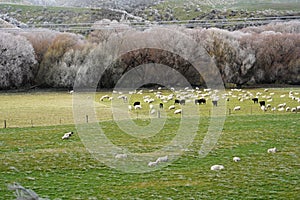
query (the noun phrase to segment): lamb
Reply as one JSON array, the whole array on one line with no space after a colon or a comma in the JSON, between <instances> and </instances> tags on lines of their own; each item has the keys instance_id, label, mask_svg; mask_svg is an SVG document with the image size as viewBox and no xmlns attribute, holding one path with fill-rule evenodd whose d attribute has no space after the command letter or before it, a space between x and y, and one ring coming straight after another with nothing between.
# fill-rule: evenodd
<instances>
[{"instance_id":1,"label":"lamb","mask_svg":"<svg viewBox=\"0 0 300 200\"><path fill-rule=\"evenodd\" d=\"M236 108L235 106L233 110L236 111L241 110L241 107L240 106L236 106Z\"/></svg>"},{"instance_id":2,"label":"lamb","mask_svg":"<svg viewBox=\"0 0 300 200\"><path fill-rule=\"evenodd\" d=\"M277 151L276 147L272 148L271 148L266 151L269 153L276 153Z\"/></svg>"},{"instance_id":3,"label":"lamb","mask_svg":"<svg viewBox=\"0 0 300 200\"><path fill-rule=\"evenodd\" d=\"M62 136L62 140L69 139L73 134L72 130L71 132L68 132L63 135L65 136Z\"/></svg>"},{"instance_id":4,"label":"lamb","mask_svg":"<svg viewBox=\"0 0 300 200\"><path fill-rule=\"evenodd\" d=\"M233 161L236 162L238 162L242 160L238 157L233 157Z\"/></svg>"},{"instance_id":5,"label":"lamb","mask_svg":"<svg viewBox=\"0 0 300 200\"><path fill-rule=\"evenodd\" d=\"M221 170L225 169L223 165L213 165L213 167L212 165L210 169L215 171L220 170Z\"/></svg>"}]
</instances>

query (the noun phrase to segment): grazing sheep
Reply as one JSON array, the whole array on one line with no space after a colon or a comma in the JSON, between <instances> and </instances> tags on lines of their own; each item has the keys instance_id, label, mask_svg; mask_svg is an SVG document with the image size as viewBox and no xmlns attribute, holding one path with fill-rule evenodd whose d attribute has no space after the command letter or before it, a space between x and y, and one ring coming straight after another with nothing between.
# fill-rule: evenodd
<instances>
[{"instance_id":1,"label":"grazing sheep","mask_svg":"<svg viewBox=\"0 0 300 200\"><path fill-rule=\"evenodd\" d=\"M157 165L159 163L155 162L149 162L148 165L149 167L153 167Z\"/></svg>"},{"instance_id":2,"label":"grazing sheep","mask_svg":"<svg viewBox=\"0 0 300 200\"><path fill-rule=\"evenodd\" d=\"M165 162L169 161L168 160L168 156L163 156L165 157L161 157L157 158L156 163Z\"/></svg>"},{"instance_id":3,"label":"grazing sheep","mask_svg":"<svg viewBox=\"0 0 300 200\"><path fill-rule=\"evenodd\" d=\"M259 103L261 107L266 105L265 102L266 101L259 101Z\"/></svg>"},{"instance_id":4,"label":"grazing sheep","mask_svg":"<svg viewBox=\"0 0 300 200\"><path fill-rule=\"evenodd\" d=\"M263 111L267 111L267 108L263 105L262 107L261 105L261 110Z\"/></svg>"},{"instance_id":5,"label":"grazing sheep","mask_svg":"<svg viewBox=\"0 0 300 200\"><path fill-rule=\"evenodd\" d=\"M290 111L290 107L286 107L286 112L289 112Z\"/></svg>"},{"instance_id":6,"label":"grazing sheep","mask_svg":"<svg viewBox=\"0 0 300 200\"><path fill-rule=\"evenodd\" d=\"M233 107L235 108L232 110L237 111L241 110L241 106L235 106L237 107Z\"/></svg>"},{"instance_id":7,"label":"grazing sheep","mask_svg":"<svg viewBox=\"0 0 300 200\"><path fill-rule=\"evenodd\" d=\"M101 101L105 100L103 99L107 99L111 98L107 95L105 95L101 97L100 100Z\"/></svg>"},{"instance_id":8,"label":"grazing sheep","mask_svg":"<svg viewBox=\"0 0 300 200\"><path fill-rule=\"evenodd\" d=\"M291 112L296 112L297 110L297 108L293 107L295 108L291 108Z\"/></svg>"},{"instance_id":9,"label":"grazing sheep","mask_svg":"<svg viewBox=\"0 0 300 200\"><path fill-rule=\"evenodd\" d=\"M276 153L277 151L276 147L272 148L271 148L266 151L269 153Z\"/></svg>"},{"instance_id":10,"label":"grazing sheep","mask_svg":"<svg viewBox=\"0 0 300 200\"><path fill-rule=\"evenodd\" d=\"M175 109L175 106L173 105L172 104L169 108L169 110Z\"/></svg>"},{"instance_id":11,"label":"grazing sheep","mask_svg":"<svg viewBox=\"0 0 300 200\"><path fill-rule=\"evenodd\" d=\"M286 109L284 107L280 107L279 109L278 107L278 111L282 112L283 111Z\"/></svg>"},{"instance_id":12,"label":"grazing sheep","mask_svg":"<svg viewBox=\"0 0 300 200\"><path fill-rule=\"evenodd\" d=\"M115 157L117 159L124 159L128 157L127 154L116 154Z\"/></svg>"},{"instance_id":13,"label":"grazing sheep","mask_svg":"<svg viewBox=\"0 0 300 200\"><path fill-rule=\"evenodd\" d=\"M296 107L297 111L300 111L300 106L298 106Z\"/></svg>"},{"instance_id":14,"label":"grazing sheep","mask_svg":"<svg viewBox=\"0 0 300 200\"><path fill-rule=\"evenodd\" d=\"M180 109L178 109L174 111L174 114L179 114L183 111Z\"/></svg>"},{"instance_id":15,"label":"grazing sheep","mask_svg":"<svg viewBox=\"0 0 300 200\"><path fill-rule=\"evenodd\" d=\"M71 132L68 132L63 135L65 136L62 136L62 140L69 139L73 134L72 130Z\"/></svg>"},{"instance_id":16,"label":"grazing sheep","mask_svg":"<svg viewBox=\"0 0 300 200\"><path fill-rule=\"evenodd\" d=\"M252 98L252 100L254 103L258 103L258 98Z\"/></svg>"},{"instance_id":17,"label":"grazing sheep","mask_svg":"<svg viewBox=\"0 0 300 200\"><path fill-rule=\"evenodd\" d=\"M130 105L128 105L128 110L132 111L130 110L132 110L132 106Z\"/></svg>"},{"instance_id":18,"label":"grazing sheep","mask_svg":"<svg viewBox=\"0 0 300 200\"><path fill-rule=\"evenodd\" d=\"M272 111L276 111L276 107L274 107L270 110Z\"/></svg>"},{"instance_id":19,"label":"grazing sheep","mask_svg":"<svg viewBox=\"0 0 300 200\"><path fill-rule=\"evenodd\" d=\"M150 111L151 110L155 107L151 104L149 106Z\"/></svg>"},{"instance_id":20,"label":"grazing sheep","mask_svg":"<svg viewBox=\"0 0 300 200\"><path fill-rule=\"evenodd\" d=\"M281 108L286 107L286 103L281 103L283 104L279 104L278 107L279 108Z\"/></svg>"},{"instance_id":21,"label":"grazing sheep","mask_svg":"<svg viewBox=\"0 0 300 200\"><path fill-rule=\"evenodd\" d=\"M223 165L213 165L213 167L212 165L210 169L216 171L217 170L221 170L225 169Z\"/></svg>"},{"instance_id":22,"label":"grazing sheep","mask_svg":"<svg viewBox=\"0 0 300 200\"><path fill-rule=\"evenodd\" d=\"M238 157L233 157L233 161L236 162L238 162L242 160Z\"/></svg>"}]
</instances>

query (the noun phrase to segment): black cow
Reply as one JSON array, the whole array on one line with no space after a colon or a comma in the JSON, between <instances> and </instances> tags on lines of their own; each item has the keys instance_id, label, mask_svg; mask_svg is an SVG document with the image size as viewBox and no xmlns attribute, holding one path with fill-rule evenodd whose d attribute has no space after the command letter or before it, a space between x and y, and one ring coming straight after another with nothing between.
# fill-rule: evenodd
<instances>
[{"instance_id":1,"label":"black cow","mask_svg":"<svg viewBox=\"0 0 300 200\"><path fill-rule=\"evenodd\" d=\"M135 107L137 105L141 105L141 103L139 102L134 102L133 106Z\"/></svg>"},{"instance_id":2,"label":"black cow","mask_svg":"<svg viewBox=\"0 0 300 200\"><path fill-rule=\"evenodd\" d=\"M265 101L259 101L260 106L265 106Z\"/></svg>"},{"instance_id":3,"label":"black cow","mask_svg":"<svg viewBox=\"0 0 300 200\"><path fill-rule=\"evenodd\" d=\"M160 103L159 106L160 109L163 109L163 103Z\"/></svg>"},{"instance_id":4,"label":"black cow","mask_svg":"<svg viewBox=\"0 0 300 200\"><path fill-rule=\"evenodd\" d=\"M252 98L252 100L254 103L258 103L258 98Z\"/></svg>"},{"instance_id":5,"label":"black cow","mask_svg":"<svg viewBox=\"0 0 300 200\"><path fill-rule=\"evenodd\" d=\"M180 104L180 100L176 99L175 98L174 104Z\"/></svg>"},{"instance_id":6,"label":"black cow","mask_svg":"<svg viewBox=\"0 0 300 200\"><path fill-rule=\"evenodd\" d=\"M202 104L206 104L206 99L196 99L195 102L195 104L200 104L198 105Z\"/></svg>"}]
</instances>

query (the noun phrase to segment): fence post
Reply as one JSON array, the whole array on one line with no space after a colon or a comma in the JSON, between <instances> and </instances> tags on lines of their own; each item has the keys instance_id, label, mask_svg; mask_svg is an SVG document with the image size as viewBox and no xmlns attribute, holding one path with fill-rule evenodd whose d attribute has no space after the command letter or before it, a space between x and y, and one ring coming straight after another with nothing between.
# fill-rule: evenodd
<instances>
[{"instance_id":1,"label":"fence post","mask_svg":"<svg viewBox=\"0 0 300 200\"><path fill-rule=\"evenodd\" d=\"M86 115L86 123L88 123L89 122L88 115Z\"/></svg>"},{"instance_id":2,"label":"fence post","mask_svg":"<svg viewBox=\"0 0 300 200\"><path fill-rule=\"evenodd\" d=\"M160 111L158 109L158 118L160 118Z\"/></svg>"},{"instance_id":3,"label":"fence post","mask_svg":"<svg viewBox=\"0 0 300 200\"><path fill-rule=\"evenodd\" d=\"M5 119L4 122L4 128L7 128L7 124Z\"/></svg>"},{"instance_id":4,"label":"fence post","mask_svg":"<svg viewBox=\"0 0 300 200\"><path fill-rule=\"evenodd\" d=\"M229 115L231 115L231 109L229 109Z\"/></svg>"}]
</instances>

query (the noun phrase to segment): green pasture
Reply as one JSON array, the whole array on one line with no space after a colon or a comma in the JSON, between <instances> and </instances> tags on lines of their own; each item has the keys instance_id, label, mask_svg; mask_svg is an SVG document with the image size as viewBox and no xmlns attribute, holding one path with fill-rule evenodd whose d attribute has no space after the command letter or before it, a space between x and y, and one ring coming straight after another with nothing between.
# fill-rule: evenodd
<instances>
[{"instance_id":1,"label":"green pasture","mask_svg":"<svg viewBox=\"0 0 300 200\"><path fill-rule=\"evenodd\" d=\"M13 192L7 189L7 185L16 181L25 187L33 190L42 197L46 197L50 199L180 199L297 199L300 194L299 182L300 178L299 140L300 128L300 113L263 111L250 100L238 101L238 95L243 92L233 91L233 95L226 104L227 115L223 130L218 142L206 157L201 158L198 153L208 129L210 112L212 106L210 100L204 105L198 106L201 116L197 134L182 156L167 166L156 171L144 173L126 173L109 167L104 163L95 159L87 150L83 144L74 125L72 109L72 100L75 94L63 92L7 93L0 95L0 111L1 121L9 117L16 120L12 122L7 120L7 129L0 128L0 199L15 199ZM149 138L136 138L123 132L113 120L110 110L111 102L106 100L98 101L104 95L113 95L108 92L99 92L94 95L86 92L86 97L94 102L96 113L100 125L108 139L118 146L126 148L132 152L145 153L161 148L170 142L175 135L180 123L180 115L175 115L167 109L171 102L165 104L166 115L167 119L164 128L157 134ZM154 93L144 91L142 95L132 95L129 99L129 104L138 100L142 102L142 111L133 110L129 112L136 124L142 127L150 123L150 119L157 116L149 116L149 105L141 101L144 95L154 96ZM254 94L258 92L265 93L274 93L272 105L286 102L287 106L293 107L300 104L289 98L288 93L292 91L296 94L300 88L269 88L268 92L263 89L257 89L245 90ZM215 164L224 164L225 169L221 171L211 171L210 167ZM70 130L76 133L68 140L61 140L62 135ZM274 154L268 154L266 149L276 147L279 151ZM240 105L242 110L235 112L230 110L236 105ZM236 163L231 160L235 156L239 156L242 161ZM33 118L33 127L26 122ZM116 99L117 103L124 103L120 100ZM169 94L170 90L161 92ZM156 100L153 105L159 104Z\"/></svg>"}]
</instances>

